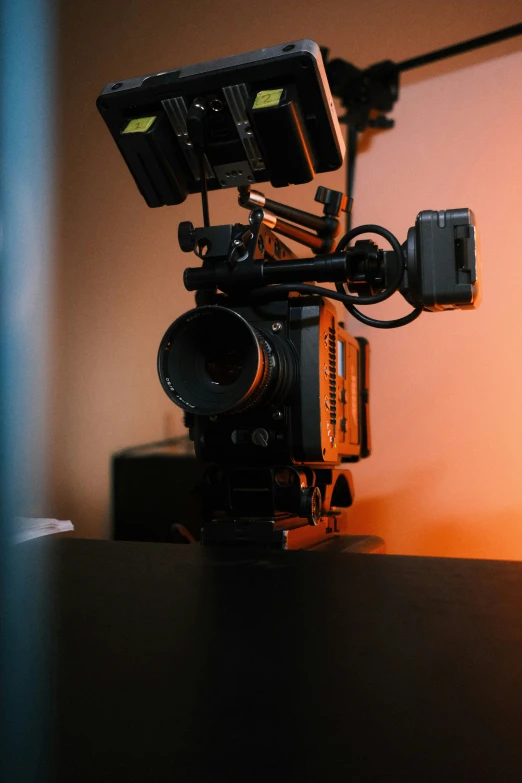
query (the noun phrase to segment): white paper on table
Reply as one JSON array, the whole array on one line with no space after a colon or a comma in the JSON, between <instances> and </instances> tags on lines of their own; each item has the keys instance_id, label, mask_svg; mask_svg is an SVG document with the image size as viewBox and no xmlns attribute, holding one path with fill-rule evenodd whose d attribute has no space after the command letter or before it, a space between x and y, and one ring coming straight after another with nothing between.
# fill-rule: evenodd
<instances>
[{"instance_id":1,"label":"white paper on table","mask_svg":"<svg viewBox=\"0 0 522 783\"><path fill-rule=\"evenodd\" d=\"M40 537L63 532L74 531L74 527L71 521L64 521L48 518L16 518L14 526L14 543L19 543Z\"/></svg>"}]
</instances>

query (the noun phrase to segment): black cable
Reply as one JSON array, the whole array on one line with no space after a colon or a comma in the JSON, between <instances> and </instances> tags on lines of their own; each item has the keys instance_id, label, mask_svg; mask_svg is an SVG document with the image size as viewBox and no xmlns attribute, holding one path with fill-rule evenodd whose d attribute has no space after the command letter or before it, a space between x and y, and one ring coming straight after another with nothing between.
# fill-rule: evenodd
<instances>
[{"instance_id":1,"label":"black cable","mask_svg":"<svg viewBox=\"0 0 522 783\"><path fill-rule=\"evenodd\" d=\"M434 62L491 44L511 38L522 34L522 23L513 25L457 44L442 48L426 54L406 60L396 64L398 71L402 72Z\"/></svg>"},{"instance_id":2,"label":"black cable","mask_svg":"<svg viewBox=\"0 0 522 783\"><path fill-rule=\"evenodd\" d=\"M209 209L208 194L205 167L205 159L203 150L200 150L198 154L199 165L201 186L202 206L204 227L210 227Z\"/></svg>"},{"instance_id":3,"label":"black cable","mask_svg":"<svg viewBox=\"0 0 522 783\"><path fill-rule=\"evenodd\" d=\"M417 318L424 311L422 306L415 307L410 313L401 318L388 321L371 318L357 309L354 304L349 302L348 299L354 300L346 294L343 283L336 283L337 292L346 298L338 300L343 302L348 312L355 318L366 325L376 328L388 329L395 328L408 324ZM366 225L355 228L342 238L337 248L337 252L343 248L353 237L360 233L372 232L377 233L374 226ZM395 286L394 291L398 289L404 274L404 264L399 264L400 270L400 278L399 283ZM364 300L370 297L357 297L357 304L365 304ZM403 259L402 248L398 259ZM380 236L385 236L382 232Z\"/></svg>"},{"instance_id":4,"label":"black cable","mask_svg":"<svg viewBox=\"0 0 522 783\"><path fill-rule=\"evenodd\" d=\"M186 122L188 136L191 142L198 159L201 186L202 206L204 227L210 227L208 196L205 162L205 150L206 144L204 123L207 111L206 101L202 98L196 98L191 105L187 113Z\"/></svg>"},{"instance_id":5,"label":"black cable","mask_svg":"<svg viewBox=\"0 0 522 783\"><path fill-rule=\"evenodd\" d=\"M270 298L282 292L294 292L322 296L342 302L347 307L352 304L352 300L357 300L357 297L352 297L344 293L319 286L303 283L288 283L268 286L256 289L252 289L249 293L256 298Z\"/></svg>"},{"instance_id":6,"label":"black cable","mask_svg":"<svg viewBox=\"0 0 522 783\"><path fill-rule=\"evenodd\" d=\"M348 304L346 307L347 311L355 318L364 324L376 328L387 329L396 328L410 323L420 316L423 311L423 306L416 306L409 314L400 318L388 321L376 319L367 316L360 311L353 305Z\"/></svg>"},{"instance_id":7,"label":"black cable","mask_svg":"<svg viewBox=\"0 0 522 783\"><path fill-rule=\"evenodd\" d=\"M344 248L354 237L364 233L374 233L386 238L399 258L398 270L393 281L383 292L370 296L354 296L346 294L344 290L335 292L330 289L309 284L297 283L279 284L251 290L250 295L257 298L275 298L282 292L294 292L324 296L342 302L345 306L357 304L376 304L386 300L396 292L402 281L404 273L404 263L400 263L400 259L404 260L402 249L396 237L388 230L378 225L366 224L353 229L342 237L336 252L342 252Z\"/></svg>"},{"instance_id":8,"label":"black cable","mask_svg":"<svg viewBox=\"0 0 522 783\"><path fill-rule=\"evenodd\" d=\"M373 327L386 329L395 328L408 324L417 318L424 311L422 306L416 307L412 312L401 318L389 321L379 320L368 317L358 310L349 300L353 299L339 290L335 292L329 289L308 284L281 284L250 290L250 295L256 299L261 298L274 298L279 294L283 292L295 292L299 293L323 296L343 303L350 314L358 320L365 324Z\"/></svg>"},{"instance_id":9,"label":"black cable","mask_svg":"<svg viewBox=\"0 0 522 783\"><path fill-rule=\"evenodd\" d=\"M282 292L286 293L293 292L327 297L341 302L346 305L346 299L350 305L352 299L358 299L355 297L351 297L343 293L332 291L331 289L304 283L289 283L287 284L280 284L267 286L249 291L249 295L254 298L265 298L269 299L274 298L278 298L278 294Z\"/></svg>"}]
</instances>

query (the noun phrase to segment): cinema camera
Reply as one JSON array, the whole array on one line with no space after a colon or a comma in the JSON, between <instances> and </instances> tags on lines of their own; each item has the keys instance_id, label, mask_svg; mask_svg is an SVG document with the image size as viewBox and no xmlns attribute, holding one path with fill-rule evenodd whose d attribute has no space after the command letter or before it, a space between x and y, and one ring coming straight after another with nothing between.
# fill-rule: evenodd
<instances>
[{"instance_id":1,"label":"cinema camera","mask_svg":"<svg viewBox=\"0 0 522 783\"><path fill-rule=\"evenodd\" d=\"M336 315L335 299L362 323L381 328L402 327L423 312L477 306L478 296L474 216L469 209L420 212L403 245L387 229L371 224L353 229L338 242L340 214L352 207L343 194L319 186L315 199L324 206L322 217L267 198L252 186L267 181L277 188L309 182L316 174L340 168L345 148L318 45L307 39L250 53L106 85L98 99L99 109L149 207L180 204L192 193L202 193L204 227L181 222L178 234L181 251L195 253L202 265L184 270L185 289L196 292L196 307L178 318L167 330L160 344L158 363L160 381L168 397L182 409L199 459L209 464L201 490L203 505L201 540L205 543L251 543L286 548L307 547L343 531L343 512L353 501L352 475L343 465L370 455L368 341L350 336ZM210 226L207 191L239 187L239 205L250 210L248 223ZM384 301L398 290L413 308L407 316L391 321L376 321L356 308ZM314 258L299 258L281 241L283 235L313 250ZM369 233L383 237L391 248L382 250L371 239L352 240ZM334 283L336 291L309 283Z\"/></svg>"}]
</instances>

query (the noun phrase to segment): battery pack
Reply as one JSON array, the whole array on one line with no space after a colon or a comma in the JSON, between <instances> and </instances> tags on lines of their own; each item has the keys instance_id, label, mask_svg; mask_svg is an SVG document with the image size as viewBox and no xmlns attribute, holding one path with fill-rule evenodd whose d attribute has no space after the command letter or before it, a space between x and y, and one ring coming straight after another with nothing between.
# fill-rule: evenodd
<instances>
[{"instance_id":1,"label":"battery pack","mask_svg":"<svg viewBox=\"0 0 522 783\"><path fill-rule=\"evenodd\" d=\"M172 129L164 115L139 117L129 120L120 133L118 140L118 146L137 184L149 207L180 204L186 199L188 188L185 175L180 165L179 145Z\"/></svg>"},{"instance_id":2,"label":"battery pack","mask_svg":"<svg viewBox=\"0 0 522 783\"><path fill-rule=\"evenodd\" d=\"M299 103L297 91L293 84L282 88L262 90L254 96L248 114L255 136L259 146L273 186L283 187L293 184L301 184L313 180L316 170L315 158Z\"/></svg>"}]
</instances>

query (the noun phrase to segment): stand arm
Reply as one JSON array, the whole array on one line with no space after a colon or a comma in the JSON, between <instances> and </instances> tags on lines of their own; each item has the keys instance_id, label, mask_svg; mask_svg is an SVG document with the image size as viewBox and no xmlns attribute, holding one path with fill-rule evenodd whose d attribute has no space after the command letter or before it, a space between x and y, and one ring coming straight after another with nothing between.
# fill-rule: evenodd
<instances>
[{"instance_id":1,"label":"stand arm","mask_svg":"<svg viewBox=\"0 0 522 783\"><path fill-rule=\"evenodd\" d=\"M426 65L476 49L521 35L522 35L522 23L495 31L491 33L476 37L460 43L439 49L429 53L405 60L396 64L397 70L402 72Z\"/></svg>"}]
</instances>

